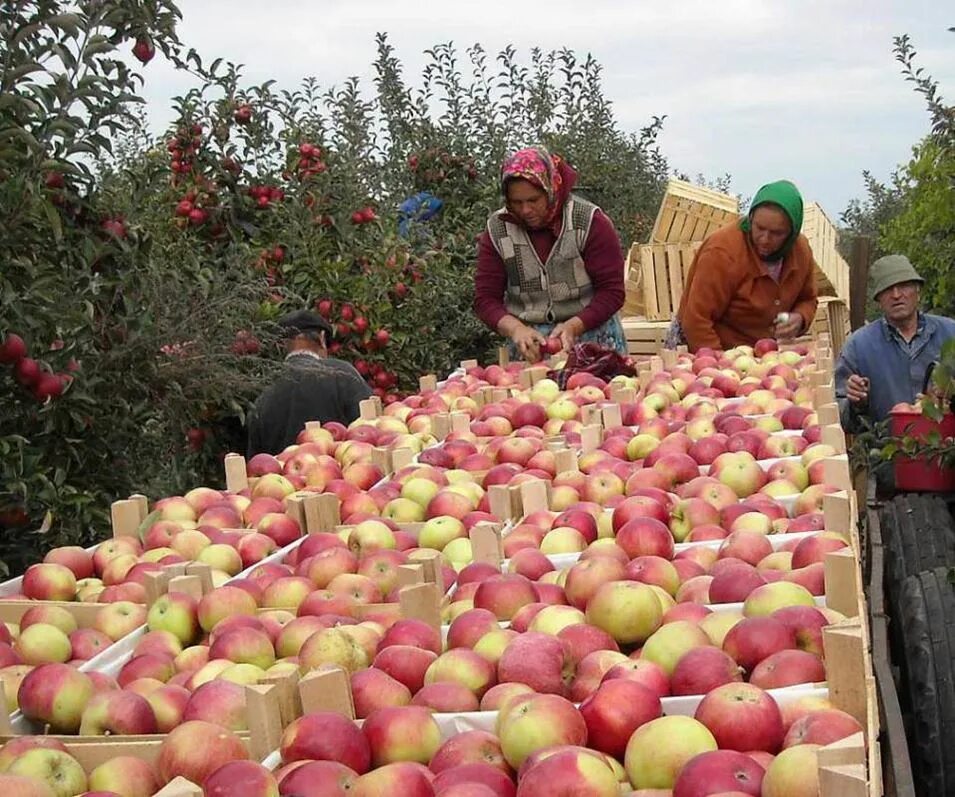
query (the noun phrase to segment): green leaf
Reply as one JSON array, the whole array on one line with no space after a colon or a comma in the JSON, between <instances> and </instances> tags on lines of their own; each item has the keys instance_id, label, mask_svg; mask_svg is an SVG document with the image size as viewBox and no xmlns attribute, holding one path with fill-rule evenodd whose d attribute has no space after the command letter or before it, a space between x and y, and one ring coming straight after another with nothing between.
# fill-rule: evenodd
<instances>
[{"instance_id":1,"label":"green leaf","mask_svg":"<svg viewBox=\"0 0 955 797\"><path fill-rule=\"evenodd\" d=\"M135 534L139 537L140 541L144 541L145 535L153 523L154 523L161 519L162 514L160 510L153 510L152 512L148 513L138 526Z\"/></svg>"}]
</instances>

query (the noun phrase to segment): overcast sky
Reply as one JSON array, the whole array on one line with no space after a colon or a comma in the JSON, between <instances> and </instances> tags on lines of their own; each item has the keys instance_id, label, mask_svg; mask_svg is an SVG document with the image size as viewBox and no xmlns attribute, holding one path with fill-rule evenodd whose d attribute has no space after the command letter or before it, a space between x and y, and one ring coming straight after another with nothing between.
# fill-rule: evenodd
<instances>
[{"instance_id":1,"label":"overcast sky","mask_svg":"<svg viewBox=\"0 0 955 797\"><path fill-rule=\"evenodd\" d=\"M782 177L793 178L808 199L819 201L835 221L850 199L864 194L861 172L866 168L882 179L909 157L911 146L929 130L929 120L922 98L905 82L892 55L892 36L908 33L919 53L919 64L939 81L946 101L955 102L955 32L955 2L944 0L565 0L415 2L411 0L180 0L182 42L197 49L207 63L217 56L243 64L250 84L274 78L281 88L296 88L304 76L314 76L326 88L357 74L370 94L376 32L386 32L413 86L425 61L423 49L450 40L462 51L477 41L492 55L512 43L527 64L532 46L547 50L568 47L583 57L590 52L604 68L605 95L614 103L617 121L625 131L638 131L654 115L667 115L660 146L674 169L711 178L729 172L735 191L750 197L761 183ZM158 56L144 71L150 118L156 127L168 123L170 99L191 85Z\"/></svg>"}]
</instances>

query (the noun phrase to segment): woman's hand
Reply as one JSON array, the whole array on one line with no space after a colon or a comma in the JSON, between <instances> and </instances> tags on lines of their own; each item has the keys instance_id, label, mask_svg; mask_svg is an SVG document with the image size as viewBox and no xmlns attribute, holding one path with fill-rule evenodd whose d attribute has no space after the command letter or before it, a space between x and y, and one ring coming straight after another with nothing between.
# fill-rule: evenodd
<instances>
[{"instance_id":1,"label":"woman's hand","mask_svg":"<svg viewBox=\"0 0 955 797\"><path fill-rule=\"evenodd\" d=\"M774 334L777 339L782 341L791 340L802 332L804 324L804 320L800 313L796 312L781 313L774 327Z\"/></svg>"},{"instance_id":2,"label":"woman's hand","mask_svg":"<svg viewBox=\"0 0 955 797\"><path fill-rule=\"evenodd\" d=\"M545 340L544 336L534 328L521 324L514 329L510 336L517 349L525 360L532 363L539 361L541 358L541 348Z\"/></svg>"},{"instance_id":3,"label":"woman's hand","mask_svg":"<svg viewBox=\"0 0 955 797\"><path fill-rule=\"evenodd\" d=\"M571 351L578 337L585 331L582 322L575 316L564 322L558 323L554 328L550 336L561 339L562 349L567 352Z\"/></svg>"}]
</instances>

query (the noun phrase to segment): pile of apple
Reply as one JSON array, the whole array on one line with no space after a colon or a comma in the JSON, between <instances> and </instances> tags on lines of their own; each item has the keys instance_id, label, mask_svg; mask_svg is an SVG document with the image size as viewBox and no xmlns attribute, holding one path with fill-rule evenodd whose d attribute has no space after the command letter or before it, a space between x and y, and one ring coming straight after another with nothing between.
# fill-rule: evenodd
<instances>
[{"instance_id":1,"label":"pile of apple","mask_svg":"<svg viewBox=\"0 0 955 797\"><path fill-rule=\"evenodd\" d=\"M250 761L248 749L240 737L218 725L201 721L188 721L173 730L163 739L155 762L135 755L125 754L119 746L116 755L87 771L79 759L83 756L56 738L45 736L22 736L7 742L0 750L0 793L17 797L114 797L150 797L175 778L181 776L204 786L203 793L209 797L243 796L272 797L278 793L274 775L261 764Z\"/></svg>"},{"instance_id":2,"label":"pile of apple","mask_svg":"<svg viewBox=\"0 0 955 797\"><path fill-rule=\"evenodd\" d=\"M583 795L602 797L662 788L677 797L723 793L796 797L816 794L815 760L817 747L860 731L857 721L840 711L798 701L783 708L759 688L742 683L717 688L699 702L694 716L662 715L659 698L639 684L620 680L606 684L579 707L559 696L546 694L513 694L484 729L459 731L421 707L403 706L377 709L359 726L327 711L307 714L286 728L281 745L282 767L276 774L280 794L310 797L351 794L370 796L447 797L531 797Z\"/></svg>"}]
</instances>

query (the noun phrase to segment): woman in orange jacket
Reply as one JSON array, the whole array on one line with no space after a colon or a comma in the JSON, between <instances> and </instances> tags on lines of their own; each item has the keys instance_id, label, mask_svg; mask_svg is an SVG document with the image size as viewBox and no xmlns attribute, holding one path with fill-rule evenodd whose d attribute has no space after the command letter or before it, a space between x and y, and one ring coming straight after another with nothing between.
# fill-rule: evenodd
<instances>
[{"instance_id":1,"label":"woman in orange jacket","mask_svg":"<svg viewBox=\"0 0 955 797\"><path fill-rule=\"evenodd\" d=\"M814 318L817 304L813 256L807 239L800 234L803 218L803 200L796 186L786 180L764 185L757 193L748 214L738 222L716 231L703 242L691 266L677 315L668 334L667 345L671 347L684 342L694 352L702 348L725 349L744 344L751 345L761 338L791 339L806 331Z\"/></svg>"}]
</instances>

